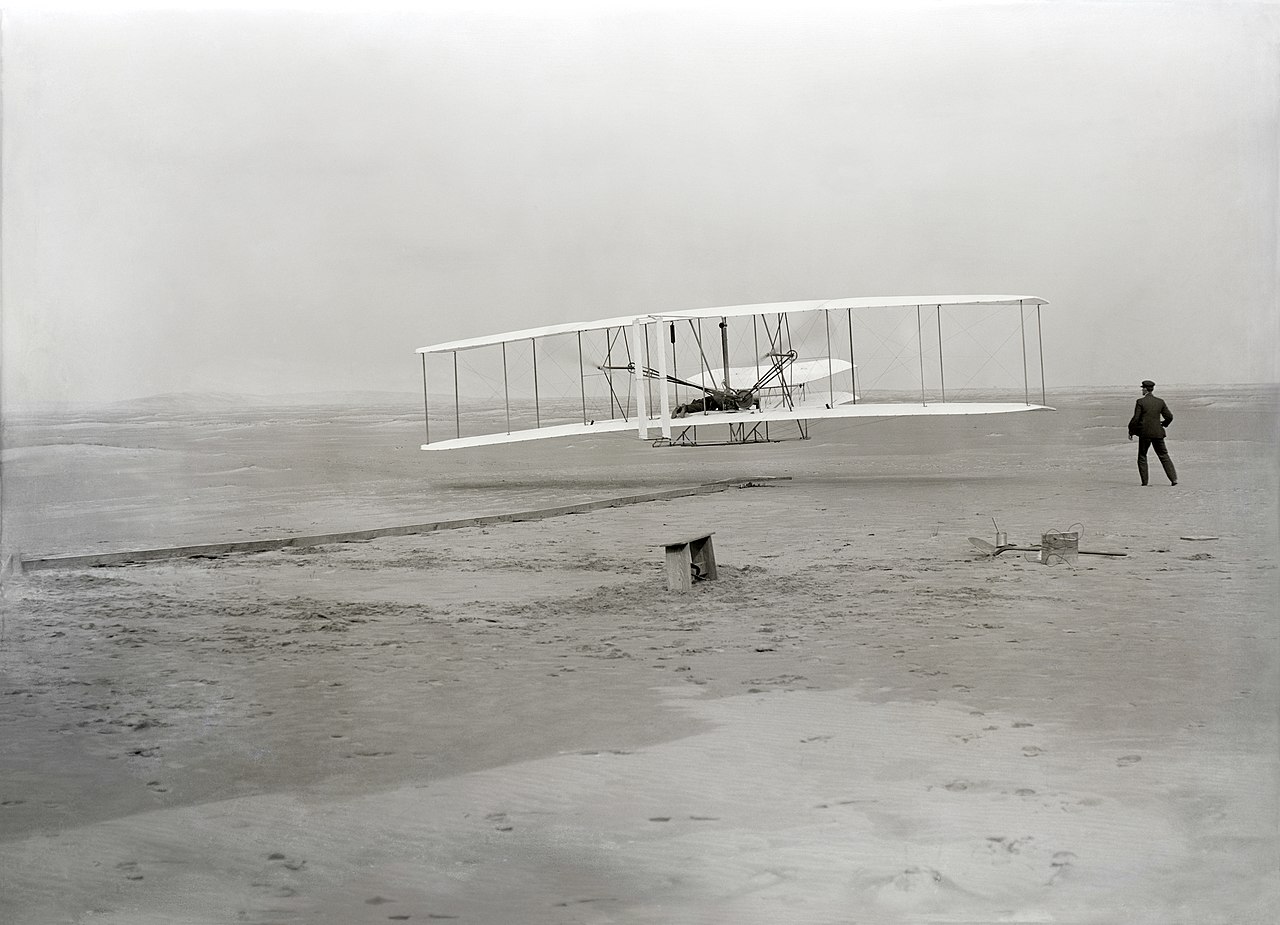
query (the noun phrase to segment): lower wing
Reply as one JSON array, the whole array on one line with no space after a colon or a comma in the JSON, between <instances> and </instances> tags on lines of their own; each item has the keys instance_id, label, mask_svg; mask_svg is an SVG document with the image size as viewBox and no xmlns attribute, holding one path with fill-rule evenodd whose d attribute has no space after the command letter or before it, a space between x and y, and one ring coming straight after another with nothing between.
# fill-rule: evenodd
<instances>
[{"instance_id":1,"label":"lower wing","mask_svg":"<svg viewBox=\"0 0 1280 925\"><path fill-rule=\"evenodd\" d=\"M697 412L671 421L672 430L694 426L735 425L751 425L773 421L798 421L861 418L931 417L1009 413L1053 409L1047 406L1018 403L954 403L928 404L882 403L837 404L833 406L807 405L793 408L771 407L750 410ZM446 439L422 445L422 450L444 450L538 440L630 431L640 437L640 422L636 420L611 419L596 422L553 425L513 431ZM660 419L650 416L643 439L656 439L661 427Z\"/></svg>"}]
</instances>

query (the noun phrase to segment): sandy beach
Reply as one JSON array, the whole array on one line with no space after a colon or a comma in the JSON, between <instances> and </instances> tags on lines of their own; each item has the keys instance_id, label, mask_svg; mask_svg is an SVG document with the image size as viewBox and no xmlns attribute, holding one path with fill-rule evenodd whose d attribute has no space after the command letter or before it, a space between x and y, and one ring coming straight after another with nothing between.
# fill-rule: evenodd
<instances>
[{"instance_id":1,"label":"sandy beach","mask_svg":"<svg viewBox=\"0 0 1280 925\"><path fill-rule=\"evenodd\" d=\"M423 454L413 406L121 406L111 411L33 415L5 425L3 552L25 558L370 528L522 510L736 478L759 480L749 487L546 519L260 553L99 568L37 570L5 577L0 652L0 921L15 925L413 922L830 925L859 922L1268 923L1280 917L1280 496L1276 449L1280 394L1275 387L1162 388L1177 417L1169 437L1181 484L1140 487L1124 426L1135 396L1123 390L1050 394L1057 412L815 428L812 439L753 447L653 448L627 437ZM666 591L661 541L712 530L721 576L679 596ZM1032 552L984 557L968 537L994 539L995 524L1024 546L1051 530L1080 530L1080 549L1127 553L1043 566Z\"/></svg>"}]
</instances>

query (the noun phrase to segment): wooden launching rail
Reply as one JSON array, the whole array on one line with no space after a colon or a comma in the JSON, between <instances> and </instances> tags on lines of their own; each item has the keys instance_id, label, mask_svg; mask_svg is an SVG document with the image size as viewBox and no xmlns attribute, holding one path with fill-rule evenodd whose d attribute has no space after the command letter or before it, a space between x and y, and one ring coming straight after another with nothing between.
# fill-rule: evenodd
<instances>
[{"instance_id":1,"label":"wooden launching rail","mask_svg":"<svg viewBox=\"0 0 1280 925\"><path fill-rule=\"evenodd\" d=\"M726 479L698 485L641 494L595 500L541 509L432 522L326 534L179 546L81 555L25 558L15 554L6 565L9 572L59 568L84 568L125 565L149 561L189 558L208 558L236 554L263 552L295 547L306 547L349 542L361 542L383 537L423 534L444 530L536 520L654 501L667 500L790 479L784 476Z\"/></svg>"}]
</instances>

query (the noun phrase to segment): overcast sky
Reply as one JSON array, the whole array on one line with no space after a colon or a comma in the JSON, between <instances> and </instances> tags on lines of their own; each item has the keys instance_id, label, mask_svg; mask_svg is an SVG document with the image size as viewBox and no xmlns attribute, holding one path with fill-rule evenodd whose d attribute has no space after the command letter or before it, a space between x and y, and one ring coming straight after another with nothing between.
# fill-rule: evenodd
<instances>
[{"instance_id":1,"label":"overcast sky","mask_svg":"<svg viewBox=\"0 0 1280 925\"><path fill-rule=\"evenodd\" d=\"M644 3L408 16L366 12L52 12L16 7L3 15L3 386L6 405L45 399L114 399L177 391L286 392L420 387L416 346L504 329L657 310L825 297L986 292L1042 296L1048 386L1277 381L1280 8L1272 3L1057 2L726 6L694 12Z\"/></svg>"}]
</instances>

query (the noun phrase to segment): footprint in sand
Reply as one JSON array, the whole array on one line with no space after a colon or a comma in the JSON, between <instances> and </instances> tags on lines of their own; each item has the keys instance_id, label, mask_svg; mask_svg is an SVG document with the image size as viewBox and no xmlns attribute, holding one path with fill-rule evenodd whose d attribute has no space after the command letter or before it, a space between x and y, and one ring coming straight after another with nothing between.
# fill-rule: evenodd
<instances>
[{"instance_id":1,"label":"footprint in sand","mask_svg":"<svg viewBox=\"0 0 1280 925\"><path fill-rule=\"evenodd\" d=\"M1072 851L1059 851L1054 853L1050 862L1053 872L1046 885L1052 885L1069 874L1077 857Z\"/></svg>"},{"instance_id":2,"label":"footprint in sand","mask_svg":"<svg viewBox=\"0 0 1280 925\"><path fill-rule=\"evenodd\" d=\"M1139 755L1128 755L1118 758L1116 762L1117 766L1122 767L1134 764L1141 761L1142 757Z\"/></svg>"},{"instance_id":3,"label":"footprint in sand","mask_svg":"<svg viewBox=\"0 0 1280 925\"><path fill-rule=\"evenodd\" d=\"M130 861L126 862L122 862L116 865L116 869L121 871L127 880L135 881L142 880L143 876L136 861Z\"/></svg>"},{"instance_id":4,"label":"footprint in sand","mask_svg":"<svg viewBox=\"0 0 1280 925\"><path fill-rule=\"evenodd\" d=\"M988 852L998 856L1019 854L1024 847L1033 840L1032 836L1013 839L1006 837L998 837L988 836L986 839Z\"/></svg>"},{"instance_id":5,"label":"footprint in sand","mask_svg":"<svg viewBox=\"0 0 1280 925\"><path fill-rule=\"evenodd\" d=\"M937 907L941 904L948 904L965 895L965 891L935 868L926 867L912 867L869 885L869 891L877 905L900 909Z\"/></svg>"},{"instance_id":6,"label":"footprint in sand","mask_svg":"<svg viewBox=\"0 0 1280 925\"><path fill-rule=\"evenodd\" d=\"M846 806L860 804L865 804L878 803L879 799L848 799L833 802L835 803L823 803L815 804L814 808L821 809L831 808L833 806Z\"/></svg>"},{"instance_id":7,"label":"footprint in sand","mask_svg":"<svg viewBox=\"0 0 1280 925\"><path fill-rule=\"evenodd\" d=\"M494 812L486 815L485 819L495 824L495 831L506 832L513 831L514 826L510 824L506 813L502 812Z\"/></svg>"},{"instance_id":8,"label":"footprint in sand","mask_svg":"<svg viewBox=\"0 0 1280 925\"><path fill-rule=\"evenodd\" d=\"M294 871L301 870L308 862L304 859L289 859L284 853L278 852L273 852L266 857L270 861L281 861L284 868Z\"/></svg>"},{"instance_id":9,"label":"footprint in sand","mask_svg":"<svg viewBox=\"0 0 1280 925\"><path fill-rule=\"evenodd\" d=\"M1045 753L1045 749L1033 745L1031 746L1023 746L1022 751L1025 757L1035 757Z\"/></svg>"}]
</instances>

